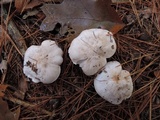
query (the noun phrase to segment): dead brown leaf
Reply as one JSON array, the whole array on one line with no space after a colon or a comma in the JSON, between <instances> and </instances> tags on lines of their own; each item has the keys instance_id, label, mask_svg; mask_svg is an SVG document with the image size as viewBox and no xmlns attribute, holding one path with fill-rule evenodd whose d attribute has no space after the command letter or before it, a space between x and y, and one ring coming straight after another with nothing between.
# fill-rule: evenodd
<instances>
[{"instance_id":1,"label":"dead brown leaf","mask_svg":"<svg viewBox=\"0 0 160 120\"><path fill-rule=\"evenodd\" d=\"M8 86L9 85L6 85L0 84L0 97L3 97L4 96L4 92Z\"/></svg>"},{"instance_id":2,"label":"dead brown leaf","mask_svg":"<svg viewBox=\"0 0 160 120\"><path fill-rule=\"evenodd\" d=\"M154 74L156 78L160 78L160 70L156 70L158 71L154 71Z\"/></svg>"},{"instance_id":3,"label":"dead brown leaf","mask_svg":"<svg viewBox=\"0 0 160 120\"><path fill-rule=\"evenodd\" d=\"M22 13L24 11L29 9L33 9L33 8L42 4L45 2L53 2L53 0L15 0L15 6L18 12ZM62 0L54 0L54 2L62 2Z\"/></svg>"},{"instance_id":4,"label":"dead brown leaf","mask_svg":"<svg viewBox=\"0 0 160 120\"><path fill-rule=\"evenodd\" d=\"M15 6L17 11L22 13L26 6L30 1L31 0L15 0Z\"/></svg>"},{"instance_id":5,"label":"dead brown leaf","mask_svg":"<svg viewBox=\"0 0 160 120\"><path fill-rule=\"evenodd\" d=\"M8 105L5 101L4 102L0 96L0 120L18 120L16 119L15 118L15 117L13 113L9 110Z\"/></svg>"},{"instance_id":6,"label":"dead brown leaf","mask_svg":"<svg viewBox=\"0 0 160 120\"><path fill-rule=\"evenodd\" d=\"M28 90L28 86L26 78L23 76L19 82L18 85L18 90L15 91L14 94L16 97L21 99L22 101L24 99L26 91Z\"/></svg>"},{"instance_id":7,"label":"dead brown leaf","mask_svg":"<svg viewBox=\"0 0 160 120\"><path fill-rule=\"evenodd\" d=\"M18 107L17 109L13 111L13 113L15 117L14 116L15 120L19 120L20 113L21 107Z\"/></svg>"},{"instance_id":8,"label":"dead brown leaf","mask_svg":"<svg viewBox=\"0 0 160 120\"><path fill-rule=\"evenodd\" d=\"M104 28L109 30L113 30L114 32L115 33L121 29L124 25L121 21L114 9L110 6L111 2L111 0L95 0L97 1L89 0L65 0L60 4L46 4L41 7L42 10L46 16L46 17L43 21L40 27L41 30L45 31L49 31L53 30L56 24L59 23L62 25L62 30L67 26L68 28L72 28L75 33L77 34L81 32L82 30L92 28L99 28L97 27ZM67 32L66 30L64 33Z\"/></svg>"},{"instance_id":9,"label":"dead brown leaf","mask_svg":"<svg viewBox=\"0 0 160 120\"><path fill-rule=\"evenodd\" d=\"M19 90L20 90L25 93L28 89L28 86L26 78L27 79L23 74L23 77L22 78L19 82Z\"/></svg>"},{"instance_id":10,"label":"dead brown leaf","mask_svg":"<svg viewBox=\"0 0 160 120\"><path fill-rule=\"evenodd\" d=\"M29 9L33 9L33 8L42 4L43 2L43 0L15 0L15 6L18 12L22 13L24 11Z\"/></svg>"}]
</instances>

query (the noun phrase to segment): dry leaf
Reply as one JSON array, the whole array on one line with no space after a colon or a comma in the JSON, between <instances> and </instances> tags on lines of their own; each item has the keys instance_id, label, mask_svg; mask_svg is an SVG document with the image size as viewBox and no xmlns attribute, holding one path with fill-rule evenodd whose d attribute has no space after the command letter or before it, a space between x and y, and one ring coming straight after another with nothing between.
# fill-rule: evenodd
<instances>
[{"instance_id":1,"label":"dry leaf","mask_svg":"<svg viewBox=\"0 0 160 120\"><path fill-rule=\"evenodd\" d=\"M29 0L15 0L15 6L17 11L22 13L27 4L31 1Z\"/></svg>"},{"instance_id":2,"label":"dry leaf","mask_svg":"<svg viewBox=\"0 0 160 120\"><path fill-rule=\"evenodd\" d=\"M72 28L73 31L77 34L81 32L82 30L92 28L97 28L99 27L104 28L110 30L114 30L115 33L121 29L124 25L119 18L117 14L114 9L110 6L111 2L110 0L65 0L60 4L46 4L41 7L42 10L46 16L46 17L43 21L40 27L41 30L45 31L49 31L53 30L56 24L59 23L62 25L62 29L67 26L68 28ZM64 33L67 32L66 30Z\"/></svg>"},{"instance_id":3,"label":"dry leaf","mask_svg":"<svg viewBox=\"0 0 160 120\"><path fill-rule=\"evenodd\" d=\"M45 2L61 2L64 0L15 0L15 6L18 12L22 13L24 11L29 9L33 9L33 8L42 4Z\"/></svg>"},{"instance_id":4,"label":"dry leaf","mask_svg":"<svg viewBox=\"0 0 160 120\"><path fill-rule=\"evenodd\" d=\"M14 94L16 97L22 100L24 99L26 91L28 90L28 86L26 78L25 79L24 75L18 83L18 90L15 91Z\"/></svg>"},{"instance_id":5,"label":"dry leaf","mask_svg":"<svg viewBox=\"0 0 160 120\"><path fill-rule=\"evenodd\" d=\"M0 84L0 97L3 97L4 95L4 93L3 93L6 89L8 86L9 85L6 85Z\"/></svg>"},{"instance_id":6,"label":"dry leaf","mask_svg":"<svg viewBox=\"0 0 160 120\"><path fill-rule=\"evenodd\" d=\"M44 2L41 0L15 0L15 6L17 10L17 11L22 13L24 11L28 9L31 9L42 4Z\"/></svg>"},{"instance_id":7,"label":"dry leaf","mask_svg":"<svg viewBox=\"0 0 160 120\"><path fill-rule=\"evenodd\" d=\"M0 98L0 120L18 120L16 119L15 118L15 117L13 113L9 110L8 105L5 101L2 100L2 98Z\"/></svg>"},{"instance_id":8,"label":"dry leaf","mask_svg":"<svg viewBox=\"0 0 160 120\"><path fill-rule=\"evenodd\" d=\"M19 120L20 113L21 107L18 107L17 109L13 111L14 116L15 120Z\"/></svg>"},{"instance_id":9,"label":"dry leaf","mask_svg":"<svg viewBox=\"0 0 160 120\"><path fill-rule=\"evenodd\" d=\"M160 70L156 70L158 71L154 71L154 74L156 78L160 78Z\"/></svg>"},{"instance_id":10,"label":"dry leaf","mask_svg":"<svg viewBox=\"0 0 160 120\"><path fill-rule=\"evenodd\" d=\"M25 76L23 74L23 76L19 82L18 89L19 87L19 91L20 89L24 94L28 89L28 84L26 83L28 83Z\"/></svg>"}]
</instances>

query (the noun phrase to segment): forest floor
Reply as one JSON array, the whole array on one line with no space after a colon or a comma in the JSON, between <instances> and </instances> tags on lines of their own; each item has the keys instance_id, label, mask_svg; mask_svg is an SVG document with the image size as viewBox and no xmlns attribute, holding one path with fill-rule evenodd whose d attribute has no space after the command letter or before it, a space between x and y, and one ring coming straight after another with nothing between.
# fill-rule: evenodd
<instances>
[{"instance_id":1,"label":"forest floor","mask_svg":"<svg viewBox=\"0 0 160 120\"><path fill-rule=\"evenodd\" d=\"M8 19L6 22L12 20L16 27L15 32L16 33L6 32L7 26L2 26L5 24L2 18L2 11L1 14L1 26L4 30L1 30L0 46L1 58L7 60L7 69L0 73L0 80L1 84L0 89L0 94L4 101L0 100L0 115L6 114L16 114L17 119L24 120L159 120L160 118L160 50L160 0L137 0L133 1L116 4L112 4L118 14L125 25L121 30L114 35L117 45L117 50L113 57L111 57L108 61L118 60L122 65L123 69L128 70L131 74L134 86L133 94L129 99L125 100L119 105L114 105L101 98L96 92L93 85L94 76L89 77L84 74L79 66L73 64L68 55L68 50L70 43L63 38L59 38L55 35L57 31L48 32L44 32L39 29L41 23L45 16L42 11L23 19L23 15L15 11L14 3L1 5L1 12L3 7L7 11ZM22 43L17 43L28 47L34 44L40 45L43 40L48 39L55 40L64 51L63 57L64 61L61 66L61 73L58 79L54 82L52 84L34 83L32 81L28 82L26 77L23 73L23 57L21 48L17 47L18 45L13 40L19 37L19 32L22 37ZM5 110L9 112L4 113ZM9 110L7 107L8 104Z\"/></svg>"}]
</instances>

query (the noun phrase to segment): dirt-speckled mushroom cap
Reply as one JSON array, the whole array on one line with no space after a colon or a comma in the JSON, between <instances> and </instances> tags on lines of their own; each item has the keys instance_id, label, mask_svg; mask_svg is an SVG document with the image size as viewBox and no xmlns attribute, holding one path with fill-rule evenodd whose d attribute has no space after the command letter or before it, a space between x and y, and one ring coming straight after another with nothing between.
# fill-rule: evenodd
<instances>
[{"instance_id":1,"label":"dirt-speckled mushroom cap","mask_svg":"<svg viewBox=\"0 0 160 120\"><path fill-rule=\"evenodd\" d=\"M33 45L28 48L25 53L23 67L23 71L26 76L32 79L32 81L36 83L41 82L47 84L54 82L58 77L61 71L61 67L60 66L63 61L62 55L63 53L61 49L62 48L59 48L55 42L51 40L44 40L40 46L36 45Z\"/></svg>"},{"instance_id":2,"label":"dirt-speckled mushroom cap","mask_svg":"<svg viewBox=\"0 0 160 120\"><path fill-rule=\"evenodd\" d=\"M122 67L119 62L115 61L112 61L107 63L104 70L99 74L97 76L94 81L94 86L97 93L103 98L113 104L119 104L124 100L130 97L132 93L133 89L133 86L132 79L129 72L125 70L122 70Z\"/></svg>"},{"instance_id":3,"label":"dirt-speckled mushroom cap","mask_svg":"<svg viewBox=\"0 0 160 120\"><path fill-rule=\"evenodd\" d=\"M113 56L116 51L116 44L114 39L112 33L107 30L101 29L89 29L81 32L81 33L78 37L73 40L71 44L68 52L71 59L74 64L79 64L85 74L89 76L92 75L93 75L104 66L105 66L106 62L106 58L111 58L109 57Z\"/></svg>"}]
</instances>

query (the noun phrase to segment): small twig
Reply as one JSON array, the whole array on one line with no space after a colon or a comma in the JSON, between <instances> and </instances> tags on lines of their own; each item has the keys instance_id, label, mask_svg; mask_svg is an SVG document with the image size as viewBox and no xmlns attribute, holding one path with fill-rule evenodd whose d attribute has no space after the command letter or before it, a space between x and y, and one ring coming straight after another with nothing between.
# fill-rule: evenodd
<instances>
[{"instance_id":1,"label":"small twig","mask_svg":"<svg viewBox=\"0 0 160 120\"><path fill-rule=\"evenodd\" d=\"M31 108L42 112L48 115L49 116L55 116L55 111L53 111L51 112L41 108L40 107L36 107L37 105L39 104L32 104L21 100L13 97L5 96L4 97L5 99L17 104L22 105L24 107ZM35 106L36 108L34 108Z\"/></svg>"},{"instance_id":2,"label":"small twig","mask_svg":"<svg viewBox=\"0 0 160 120\"><path fill-rule=\"evenodd\" d=\"M150 97L149 110L149 120L152 120L152 93L153 92L150 92ZM153 87L153 84L150 84L150 91L151 91L152 91Z\"/></svg>"}]
</instances>

